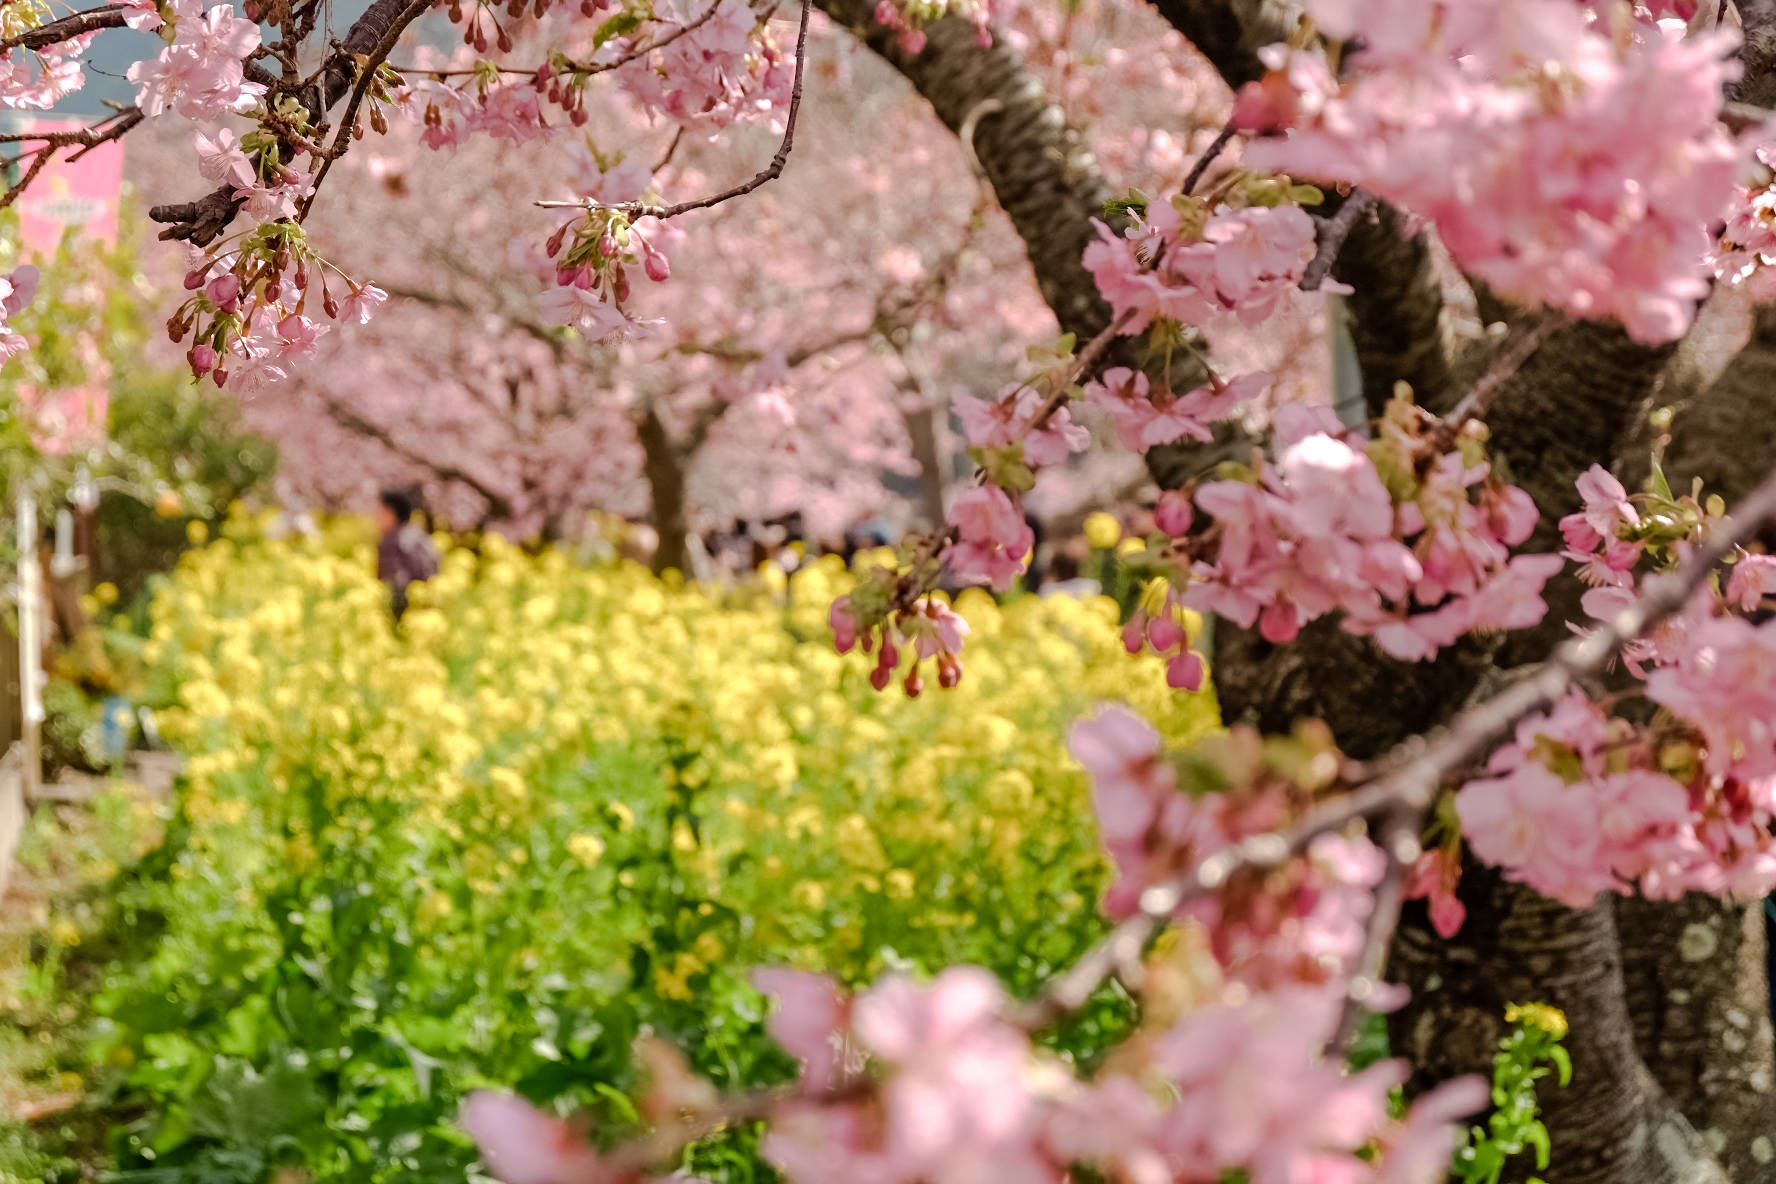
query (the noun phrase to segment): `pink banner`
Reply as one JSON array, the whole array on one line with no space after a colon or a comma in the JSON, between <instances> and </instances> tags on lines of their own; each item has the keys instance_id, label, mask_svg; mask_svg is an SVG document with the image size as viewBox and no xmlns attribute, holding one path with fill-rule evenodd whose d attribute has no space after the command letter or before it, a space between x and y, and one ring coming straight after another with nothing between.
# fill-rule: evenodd
<instances>
[{"instance_id":1,"label":"pink banner","mask_svg":"<svg viewBox=\"0 0 1776 1184\"><path fill-rule=\"evenodd\" d=\"M58 248L65 229L78 228L86 235L114 245L117 238L123 159L122 141L111 141L84 152L78 148L60 149L17 203L20 211L23 254L40 253L48 258ZM19 120L21 132L77 130L86 126L86 120L40 115ZM79 161L68 159L80 153Z\"/></svg>"}]
</instances>

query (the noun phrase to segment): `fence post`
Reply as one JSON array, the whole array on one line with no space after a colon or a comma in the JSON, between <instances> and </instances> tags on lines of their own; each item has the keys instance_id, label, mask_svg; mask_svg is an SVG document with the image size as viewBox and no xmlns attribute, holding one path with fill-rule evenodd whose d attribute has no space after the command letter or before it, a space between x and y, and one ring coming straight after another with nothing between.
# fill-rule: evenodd
<instances>
[{"instance_id":1,"label":"fence post","mask_svg":"<svg viewBox=\"0 0 1776 1184\"><path fill-rule=\"evenodd\" d=\"M17 509L17 534L20 551L18 570L19 660L19 690L23 744L22 790L25 802L29 804L38 796L42 773L41 728L45 716L43 704L43 667L42 574L38 551L37 508L33 492L21 481Z\"/></svg>"}]
</instances>

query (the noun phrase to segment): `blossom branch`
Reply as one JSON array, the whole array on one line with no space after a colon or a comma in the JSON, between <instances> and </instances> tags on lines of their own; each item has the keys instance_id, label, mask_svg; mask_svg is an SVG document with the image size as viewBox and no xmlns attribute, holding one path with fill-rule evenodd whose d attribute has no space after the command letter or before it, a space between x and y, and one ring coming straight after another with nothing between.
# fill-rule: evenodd
<instances>
[{"instance_id":1,"label":"blossom branch","mask_svg":"<svg viewBox=\"0 0 1776 1184\"><path fill-rule=\"evenodd\" d=\"M1237 127L1230 121L1204 151L1183 182L1182 191L1185 196L1190 196L1210 166L1237 134Z\"/></svg>"},{"instance_id":2,"label":"blossom branch","mask_svg":"<svg viewBox=\"0 0 1776 1184\"><path fill-rule=\"evenodd\" d=\"M1372 892L1372 910L1366 921L1364 945L1349 983L1339 1025L1327 1049L1327 1057L1341 1058L1358 1030L1368 1001L1373 998L1385 972L1387 953L1397 926L1404 897L1406 875L1421 853L1418 835L1422 832L1425 810L1406 807L1391 812L1383 823L1379 846L1388 864L1381 881Z\"/></svg>"},{"instance_id":3,"label":"blossom branch","mask_svg":"<svg viewBox=\"0 0 1776 1184\"><path fill-rule=\"evenodd\" d=\"M689 212L714 206L751 193L768 182L781 176L792 148L802 94L806 60L806 41L812 0L803 0L796 49L796 66L784 137L771 162L748 181L715 195L669 206L662 206L641 202L610 204L593 201L564 201L542 200L532 203L539 208L572 208L615 211L631 218L649 217L664 220Z\"/></svg>"},{"instance_id":4,"label":"blossom branch","mask_svg":"<svg viewBox=\"0 0 1776 1184\"><path fill-rule=\"evenodd\" d=\"M0 52L18 47L34 50L103 29L124 27L127 9L117 6L106 6L69 15L36 28L0 41Z\"/></svg>"},{"instance_id":5,"label":"blossom branch","mask_svg":"<svg viewBox=\"0 0 1776 1184\"><path fill-rule=\"evenodd\" d=\"M1287 831L1256 834L1202 861L1187 874L1149 887L1140 895L1139 910L1017 1014L1016 1021L1029 1028L1045 1026L1082 1007L1104 980L1134 959L1159 922L1171 917L1180 906L1216 890L1240 869L1273 867L1304 851L1315 837L1342 829L1361 819L1386 816L1383 848L1390 862L1389 876L1403 873L1408 853L1417 858L1415 831L1406 821L1421 819L1442 783L1468 766L1523 717L1557 702L1572 686L1601 672L1623 647L1642 637L1687 603L1691 595L1740 542L1776 516L1776 470L1732 514L1720 520L1708 540L1677 572L1647 578L1642 596L1595 632L1565 643L1536 673L1460 716L1433 740L1422 736L1404 742L1378 764L1385 771L1366 784L1310 810ZM1373 991L1399 907L1399 889L1384 876L1366 938L1364 959L1352 981L1353 998L1358 1004Z\"/></svg>"},{"instance_id":6,"label":"blossom branch","mask_svg":"<svg viewBox=\"0 0 1776 1184\"><path fill-rule=\"evenodd\" d=\"M1377 200L1376 195L1359 188L1351 190L1340 210L1329 218L1316 218L1316 253L1304 271L1298 286L1303 291L1318 291L1329 274L1341 248L1358 221L1368 213Z\"/></svg>"},{"instance_id":7,"label":"blossom branch","mask_svg":"<svg viewBox=\"0 0 1776 1184\"><path fill-rule=\"evenodd\" d=\"M714 17L720 5L716 3L711 3L706 11L694 20L681 26L668 35L633 49L611 62L596 64L584 64L568 59L565 63L567 70L578 74L593 75L608 72L635 61L669 45L704 25Z\"/></svg>"},{"instance_id":8,"label":"blossom branch","mask_svg":"<svg viewBox=\"0 0 1776 1184\"><path fill-rule=\"evenodd\" d=\"M1485 416L1498 392L1503 386L1553 333L1567 323L1566 316L1557 310L1548 310L1513 343L1501 352L1471 389L1443 419L1437 431L1438 447L1446 450L1467 421Z\"/></svg>"},{"instance_id":9,"label":"blossom branch","mask_svg":"<svg viewBox=\"0 0 1776 1184\"><path fill-rule=\"evenodd\" d=\"M101 144L120 138L142 122L144 116L137 107L129 107L88 128L77 131L46 133L22 133L0 136L0 142L45 141L41 146L28 150L24 155L32 155L34 159L23 175L0 196L0 209L10 206L36 178L60 149L76 145L81 149L68 159L76 160Z\"/></svg>"}]
</instances>

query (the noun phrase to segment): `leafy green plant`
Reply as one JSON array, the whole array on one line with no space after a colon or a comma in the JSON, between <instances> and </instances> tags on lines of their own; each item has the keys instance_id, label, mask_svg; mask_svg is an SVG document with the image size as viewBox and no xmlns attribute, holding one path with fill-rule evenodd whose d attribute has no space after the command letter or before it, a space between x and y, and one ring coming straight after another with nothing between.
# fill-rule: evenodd
<instances>
[{"instance_id":1,"label":"leafy green plant","mask_svg":"<svg viewBox=\"0 0 1776 1184\"><path fill-rule=\"evenodd\" d=\"M1559 1010L1545 1004L1508 1005L1505 1019L1516 1026L1495 1055L1492 1094L1494 1108L1486 1127L1471 1126L1454 1156L1451 1173L1465 1184L1497 1184L1509 1158L1533 1147L1537 1171L1547 1170L1551 1152L1548 1132L1540 1117L1535 1083L1555 1071L1559 1085L1568 1085L1572 1073L1570 1057L1560 1042L1567 1032L1566 1016Z\"/></svg>"}]
</instances>

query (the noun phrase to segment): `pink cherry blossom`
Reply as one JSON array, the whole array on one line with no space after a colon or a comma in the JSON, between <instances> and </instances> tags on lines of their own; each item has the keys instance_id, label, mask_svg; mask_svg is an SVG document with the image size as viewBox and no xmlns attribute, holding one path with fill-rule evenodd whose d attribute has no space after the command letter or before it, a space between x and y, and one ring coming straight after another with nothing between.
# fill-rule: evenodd
<instances>
[{"instance_id":1,"label":"pink cherry blossom","mask_svg":"<svg viewBox=\"0 0 1776 1184\"><path fill-rule=\"evenodd\" d=\"M584 1137L560 1120L542 1113L529 1103L513 1096L477 1090L468 1097L459 1120L464 1130L474 1139L490 1172L505 1184L580 1184L600 1177L597 1155Z\"/></svg>"},{"instance_id":2,"label":"pink cherry blossom","mask_svg":"<svg viewBox=\"0 0 1776 1184\"><path fill-rule=\"evenodd\" d=\"M996 591L1003 591L1020 571L1034 541L1033 532L1005 492L991 485L970 489L957 497L948 511L947 522L956 531L958 540L946 553L950 569L961 581L990 583Z\"/></svg>"}]
</instances>

